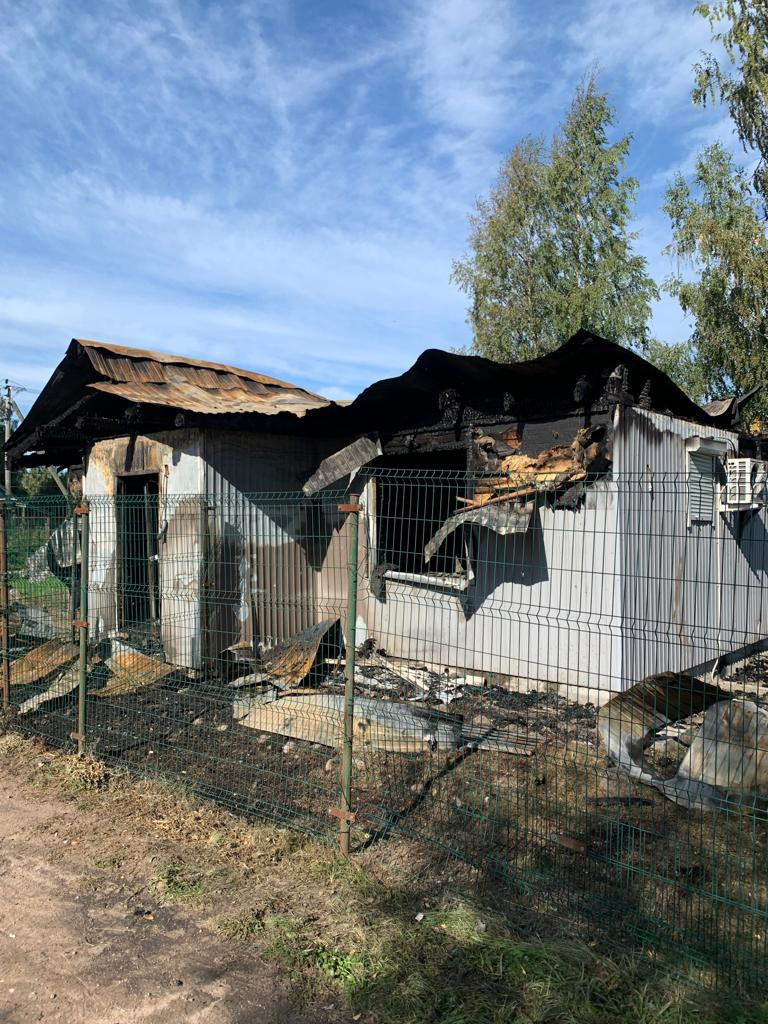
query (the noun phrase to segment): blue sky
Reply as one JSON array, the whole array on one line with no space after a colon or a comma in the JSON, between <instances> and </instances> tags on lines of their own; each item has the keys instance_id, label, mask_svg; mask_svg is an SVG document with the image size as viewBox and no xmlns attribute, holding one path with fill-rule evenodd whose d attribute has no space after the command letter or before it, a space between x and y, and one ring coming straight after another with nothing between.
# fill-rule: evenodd
<instances>
[{"instance_id":1,"label":"blue sky","mask_svg":"<svg viewBox=\"0 0 768 1024\"><path fill-rule=\"evenodd\" d=\"M708 28L687 0L413 0L409 3L146 0L0 0L0 79L3 97L0 374L28 387L27 405L51 373L72 336L99 338L227 362L277 375L333 397L350 397L376 378L402 372L424 348L467 344L466 299L449 280L451 262L465 251L467 216L476 197L488 191L504 154L527 132L552 134L583 74L596 63L619 116L618 129L635 135L628 170L642 181L636 215L639 248L659 281L671 269L660 251L669 238L660 207L665 184L676 169L690 169L697 148L717 137L734 143L723 110L694 108L690 102L691 66L709 42ZM655 312L654 330L665 341L680 341L688 330L674 301L665 298Z\"/></svg>"}]
</instances>

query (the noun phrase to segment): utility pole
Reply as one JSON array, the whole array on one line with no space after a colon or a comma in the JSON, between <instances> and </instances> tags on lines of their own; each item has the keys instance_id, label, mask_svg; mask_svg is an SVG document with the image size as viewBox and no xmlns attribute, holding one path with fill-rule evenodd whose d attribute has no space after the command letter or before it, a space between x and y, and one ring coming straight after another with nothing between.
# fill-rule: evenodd
<instances>
[{"instance_id":1,"label":"utility pole","mask_svg":"<svg viewBox=\"0 0 768 1024\"><path fill-rule=\"evenodd\" d=\"M6 445L12 433L12 419L15 414L18 425L24 420L24 416L12 395L13 384L6 378L4 389L3 400L0 406L4 422L4 437ZM4 484L5 496L10 497L12 493L11 470L7 454L4 456ZM68 497L68 491L54 467L45 467L64 497ZM17 386L17 390L26 390Z\"/></svg>"},{"instance_id":2,"label":"utility pole","mask_svg":"<svg viewBox=\"0 0 768 1024\"><path fill-rule=\"evenodd\" d=\"M64 497L68 497L68 491L54 467L50 466L45 468L58 487ZM10 398L11 409L15 414L19 424L24 420L24 416L14 399Z\"/></svg>"},{"instance_id":3,"label":"utility pole","mask_svg":"<svg viewBox=\"0 0 768 1024\"><path fill-rule=\"evenodd\" d=\"M11 436L11 419L12 415L11 394L11 387L10 382L7 378L5 381L5 391L3 407L4 415L4 439L6 446ZM4 488L6 497L10 497L12 493L11 474L10 464L7 452L4 452Z\"/></svg>"}]
</instances>

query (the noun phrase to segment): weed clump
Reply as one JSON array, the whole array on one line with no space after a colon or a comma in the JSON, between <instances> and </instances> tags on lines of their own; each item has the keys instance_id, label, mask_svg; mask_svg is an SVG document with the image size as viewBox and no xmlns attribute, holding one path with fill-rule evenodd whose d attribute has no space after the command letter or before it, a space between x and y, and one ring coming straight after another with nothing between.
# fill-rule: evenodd
<instances>
[{"instance_id":1,"label":"weed clump","mask_svg":"<svg viewBox=\"0 0 768 1024\"><path fill-rule=\"evenodd\" d=\"M65 777L65 783L68 788L77 791L86 791L91 790L102 791L108 789L111 778L111 773L103 763L86 755L69 759L66 764Z\"/></svg>"},{"instance_id":2,"label":"weed clump","mask_svg":"<svg viewBox=\"0 0 768 1024\"><path fill-rule=\"evenodd\" d=\"M264 916L262 911L256 910L248 914L220 919L216 926L220 934L225 938L232 941L247 942L264 931Z\"/></svg>"},{"instance_id":3,"label":"weed clump","mask_svg":"<svg viewBox=\"0 0 768 1024\"><path fill-rule=\"evenodd\" d=\"M205 892L205 887L201 875L179 860L168 863L154 881L155 886L166 901L178 903L195 902L201 899Z\"/></svg>"}]
</instances>

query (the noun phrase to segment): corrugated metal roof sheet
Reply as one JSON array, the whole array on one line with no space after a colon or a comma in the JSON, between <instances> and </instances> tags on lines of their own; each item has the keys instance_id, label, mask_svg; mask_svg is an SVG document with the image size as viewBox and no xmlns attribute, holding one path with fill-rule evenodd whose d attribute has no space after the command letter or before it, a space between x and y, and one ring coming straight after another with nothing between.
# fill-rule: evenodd
<instances>
[{"instance_id":1,"label":"corrugated metal roof sheet","mask_svg":"<svg viewBox=\"0 0 768 1024\"><path fill-rule=\"evenodd\" d=\"M73 339L87 356L96 372L108 379L87 384L89 388L118 396L132 402L171 407L204 414L249 413L275 414L287 412L300 417L310 409L324 408L332 403L321 396L276 378L226 365L89 340Z\"/></svg>"},{"instance_id":2,"label":"corrugated metal roof sheet","mask_svg":"<svg viewBox=\"0 0 768 1024\"><path fill-rule=\"evenodd\" d=\"M125 346L93 340L75 338L73 342L86 349L95 367L108 376L114 376L118 379L137 379L134 375L136 365L142 361L152 364L161 364L165 366L176 365L183 368L197 368L231 374L265 384L294 389L294 386L277 378L223 364L160 352ZM154 374L144 379L154 380L167 379L153 375L161 371L148 367L143 371ZM116 376L121 368L132 376L123 378Z\"/></svg>"},{"instance_id":3,"label":"corrugated metal roof sheet","mask_svg":"<svg viewBox=\"0 0 768 1024\"><path fill-rule=\"evenodd\" d=\"M190 383L110 382L96 382L87 386L92 389L116 395L132 402L172 407L208 415L236 413L252 413L275 414L286 412L302 417L309 409L321 408L331 404L326 400L287 390L273 390L265 395L256 395L247 390L209 388L200 387Z\"/></svg>"},{"instance_id":4,"label":"corrugated metal roof sheet","mask_svg":"<svg viewBox=\"0 0 768 1024\"><path fill-rule=\"evenodd\" d=\"M702 407L707 414L713 417L717 417L729 412L736 400L733 396L725 399L711 401L702 405Z\"/></svg>"}]
</instances>

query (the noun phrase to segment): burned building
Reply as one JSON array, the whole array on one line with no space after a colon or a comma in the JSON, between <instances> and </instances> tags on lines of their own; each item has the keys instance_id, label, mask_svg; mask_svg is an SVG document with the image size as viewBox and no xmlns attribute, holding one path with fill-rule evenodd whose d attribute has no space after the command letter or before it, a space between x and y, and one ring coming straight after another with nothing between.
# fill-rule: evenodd
<instances>
[{"instance_id":1,"label":"burned building","mask_svg":"<svg viewBox=\"0 0 768 1024\"><path fill-rule=\"evenodd\" d=\"M590 688L609 693L656 671L699 668L759 645L768 633L768 613L758 598L766 573L764 509L757 487L743 506L722 504L740 450L739 401L725 401L708 411L693 403L669 378L638 355L582 331L555 352L527 362L507 364L429 349L400 377L375 383L345 407L275 379L225 366L76 339L8 447L16 464L83 465L83 495L91 501L91 631L94 638L114 636L142 622L154 623L167 661L191 670L215 667L225 649L256 650L343 615L346 587L344 516L338 510L339 492L359 492L362 509L358 633L393 658L495 678Z\"/></svg>"},{"instance_id":2,"label":"burned building","mask_svg":"<svg viewBox=\"0 0 768 1024\"><path fill-rule=\"evenodd\" d=\"M766 570L764 464L741 459L740 401L732 398L705 410L690 400L668 377L637 354L581 331L554 353L526 362L507 365L431 349L403 376L371 385L346 411L361 427L377 424L378 433L364 435L368 451L375 439L377 455L366 466L362 499L366 514L364 576L358 607L361 623L392 654L436 665L459 665L471 672L527 681L538 680L607 693L658 671L706 668L760 645L768 634L768 613L761 598ZM352 463L359 440L325 462L308 486L310 491L334 478L336 465ZM728 502L728 480L745 469L759 477L747 500ZM433 472L432 483L411 476L414 467Z\"/></svg>"},{"instance_id":3,"label":"burned building","mask_svg":"<svg viewBox=\"0 0 768 1024\"><path fill-rule=\"evenodd\" d=\"M74 468L82 478L82 496L91 502L90 586L91 636L96 639L154 628L169 662L196 670L227 646L301 628L312 618L314 575L300 544L290 561L268 556L301 529L280 513L270 516L245 499L244 494L294 493L321 458L339 442L319 437L305 422L307 413L330 406L325 398L268 376L214 363L73 338L65 356L10 442L9 454L16 465L52 464ZM275 593L288 587L295 591L290 613L283 621Z\"/></svg>"}]
</instances>

